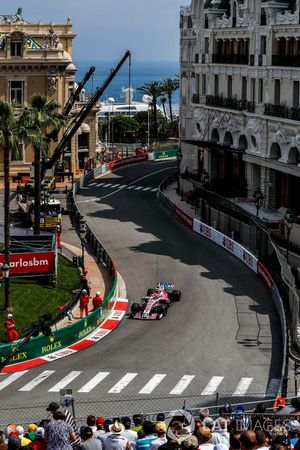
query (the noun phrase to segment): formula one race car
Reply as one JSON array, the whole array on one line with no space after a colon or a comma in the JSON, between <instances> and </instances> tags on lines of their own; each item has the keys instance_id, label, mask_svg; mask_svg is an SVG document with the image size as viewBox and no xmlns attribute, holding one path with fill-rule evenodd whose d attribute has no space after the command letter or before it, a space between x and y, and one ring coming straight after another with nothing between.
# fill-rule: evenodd
<instances>
[{"instance_id":1,"label":"formula one race car","mask_svg":"<svg viewBox=\"0 0 300 450\"><path fill-rule=\"evenodd\" d=\"M173 302L180 301L181 297L181 290L174 290L173 288L176 284L168 282L169 283L159 282L156 289L148 289L146 297L143 297L141 303L132 303L130 317L136 319L155 319L159 320L166 316L168 308L170 307Z\"/></svg>"}]
</instances>

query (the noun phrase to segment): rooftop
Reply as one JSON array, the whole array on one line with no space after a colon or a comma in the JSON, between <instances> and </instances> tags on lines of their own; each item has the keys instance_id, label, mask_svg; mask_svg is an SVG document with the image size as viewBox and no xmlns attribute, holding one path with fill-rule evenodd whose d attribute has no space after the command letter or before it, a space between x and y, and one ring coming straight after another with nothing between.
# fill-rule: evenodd
<instances>
[{"instance_id":1,"label":"rooftop","mask_svg":"<svg viewBox=\"0 0 300 450\"><path fill-rule=\"evenodd\" d=\"M3 23L28 23L22 16L22 8L18 8L17 13L13 15L0 15L0 24Z\"/></svg>"}]
</instances>

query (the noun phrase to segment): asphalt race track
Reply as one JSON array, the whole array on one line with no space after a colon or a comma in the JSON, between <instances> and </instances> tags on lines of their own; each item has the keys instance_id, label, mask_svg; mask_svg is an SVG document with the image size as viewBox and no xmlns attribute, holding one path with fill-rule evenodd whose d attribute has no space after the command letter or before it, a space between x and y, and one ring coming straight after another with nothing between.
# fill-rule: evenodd
<instances>
[{"instance_id":1,"label":"asphalt race track","mask_svg":"<svg viewBox=\"0 0 300 450\"><path fill-rule=\"evenodd\" d=\"M280 372L281 352L280 323L272 301L260 280L235 257L188 229L157 201L156 192L158 185L167 175L176 171L176 160L144 163L127 167L93 181L77 197L81 211L86 215L88 223L111 254L127 285L128 297L131 302L138 301L145 295L148 288L155 287L158 281L173 281L182 292L182 301L171 306L166 317L159 321L137 321L126 318L116 332L98 344L74 355L33 369L7 381L13 375L5 374L0 376L0 394L2 403L29 403L35 400L46 403L58 399L60 387L72 388L76 401L91 399L95 401L106 399L108 403L123 398L164 398L164 407L175 407L172 397L180 396L195 400L197 393L197 404L210 401L213 405L216 392L222 397L234 395L237 399L276 394ZM151 403L151 412L157 406Z\"/></svg>"}]
</instances>

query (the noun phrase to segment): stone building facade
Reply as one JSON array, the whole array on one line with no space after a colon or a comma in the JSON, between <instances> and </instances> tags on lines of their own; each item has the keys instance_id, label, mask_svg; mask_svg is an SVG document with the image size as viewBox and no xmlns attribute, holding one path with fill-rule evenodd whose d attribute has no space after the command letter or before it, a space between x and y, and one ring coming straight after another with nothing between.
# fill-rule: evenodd
<instances>
[{"instance_id":1,"label":"stone building facade","mask_svg":"<svg viewBox=\"0 0 300 450\"><path fill-rule=\"evenodd\" d=\"M186 167L193 172L202 171L201 163L204 155L204 164L212 183L232 183L233 187L229 197L245 196L252 197L254 190L259 187L264 195L264 206L271 209L291 208L295 214L300 215L300 35L299 0L192 0L190 7L182 7L180 19L181 75L181 96L180 100L181 114L180 125L183 155L182 172Z\"/></svg>"},{"instance_id":2,"label":"stone building facade","mask_svg":"<svg viewBox=\"0 0 300 450\"><path fill-rule=\"evenodd\" d=\"M76 68L72 59L72 50L73 40L76 35L73 31L71 21L68 17L66 24L40 23L29 23L22 16L21 7L15 15L0 15L0 100L13 101L26 106L30 103L31 96L35 93L40 93L59 102L63 106L74 89ZM84 166L84 157L94 157L98 140L97 121L98 107L94 107L82 126L64 153L65 167L74 172ZM29 173L29 168L34 158L32 147L23 145L20 159L11 162L11 174L24 173ZM76 102L71 113L71 117L78 113L85 102ZM0 152L0 176L2 172L2 160L3 156ZM53 143L51 151L55 148Z\"/></svg>"}]
</instances>

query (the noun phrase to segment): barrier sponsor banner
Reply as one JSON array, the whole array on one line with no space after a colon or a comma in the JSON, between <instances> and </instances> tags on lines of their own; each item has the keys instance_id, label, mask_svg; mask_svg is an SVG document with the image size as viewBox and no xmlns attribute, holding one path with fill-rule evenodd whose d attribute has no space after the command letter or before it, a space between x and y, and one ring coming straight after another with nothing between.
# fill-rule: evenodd
<instances>
[{"instance_id":1,"label":"barrier sponsor banner","mask_svg":"<svg viewBox=\"0 0 300 450\"><path fill-rule=\"evenodd\" d=\"M165 158L176 157L177 155L177 151L176 149L172 149L172 150L159 151L155 151L154 154L154 159L161 159Z\"/></svg>"},{"instance_id":2,"label":"barrier sponsor banner","mask_svg":"<svg viewBox=\"0 0 300 450\"><path fill-rule=\"evenodd\" d=\"M54 252L33 252L29 253L10 253L10 276L16 276L32 274L40 274L53 273L55 269L55 257ZM0 256L0 270L4 263L5 257L2 253Z\"/></svg>"},{"instance_id":3,"label":"barrier sponsor banner","mask_svg":"<svg viewBox=\"0 0 300 450\"><path fill-rule=\"evenodd\" d=\"M193 218L183 211L180 208L176 207L175 212L176 214L179 218L181 220L191 229L193 229Z\"/></svg>"},{"instance_id":4,"label":"barrier sponsor banner","mask_svg":"<svg viewBox=\"0 0 300 450\"><path fill-rule=\"evenodd\" d=\"M220 246L221 246L244 262L250 269L257 273L257 258L244 247L220 232L196 219L193 219L193 229L194 231L211 240Z\"/></svg>"},{"instance_id":5,"label":"barrier sponsor banner","mask_svg":"<svg viewBox=\"0 0 300 450\"><path fill-rule=\"evenodd\" d=\"M257 269L257 273L260 278L264 281L269 291L271 292L272 290L273 281L271 276L269 272L263 264L259 261L258 260Z\"/></svg>"},{"instance_id":6,"label":"barrier sponsor banner","mask_svg":"<svg viewBox=\"0 0 300 450\"><path fill-rule=\"evenodd\" d=\"M121 159L109 162L109 170L111 170L118 167L129 164L141 161L144 161L148 159L148 154L144 154L146 155L136 155Z\"/></svg>"}]
</instances>

